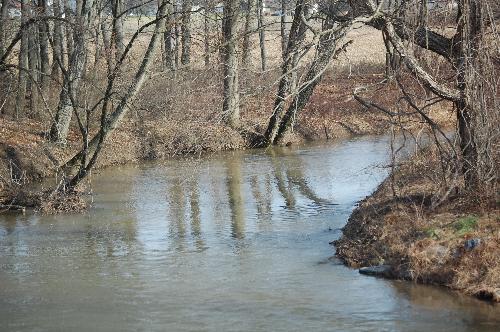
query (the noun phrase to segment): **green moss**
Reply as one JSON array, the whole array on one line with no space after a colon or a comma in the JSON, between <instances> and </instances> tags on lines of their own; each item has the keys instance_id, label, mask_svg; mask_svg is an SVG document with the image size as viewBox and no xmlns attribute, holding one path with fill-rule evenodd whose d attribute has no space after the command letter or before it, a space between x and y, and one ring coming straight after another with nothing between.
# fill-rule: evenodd
<instances>
[{"instance_id":1,"label":"green moss","mask_svg":"<svg viewBox=\"0 0 500 332\"><path fill-rule=\"evenodd\" d=\"M453 227L457 235L462 236L473 231L477 226L477 217L475 216L468 216L461 218L453 223Z\"/></svg>"},{"instance_id":2,"label":"green moss","mask_svg":"<svg viewBox=\"0 0 500 332\"><path fill-rule=\"evenodd\" d=\"M435 228L430 228L426 230L425 229L425 234L426 233L428 237L436 239L439 239L439 230Z\"/></svg>"}]
</instances>

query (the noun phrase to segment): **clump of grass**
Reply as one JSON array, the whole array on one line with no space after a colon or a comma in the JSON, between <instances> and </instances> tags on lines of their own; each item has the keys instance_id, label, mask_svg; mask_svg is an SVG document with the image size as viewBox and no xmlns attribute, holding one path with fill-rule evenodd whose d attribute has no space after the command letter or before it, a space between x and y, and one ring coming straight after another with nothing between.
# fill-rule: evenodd
<instances>
[{"instance_id":1,"label":"clump of grass","mask_svg":"<svg viewBox=\"0 0 500 332\"><path fill-rule=\"evenodd\" d=\"M430 228L426 230L425 229L425 234L426 233L428 237L435 239L439 239L440 238L438 232L439 234L439 230L435 228Z\"/></svg>"},{"instance_id":2,"label":"clump of grass","mask_svg":"<svg viewBox=\"0 0 500 332\"><path fill-rule=\"evenodd\" d=\"M477 226L477 219L479 219L475 216L465 216L467 217L460 218L460 219L453 223L453 227L457 235L462 236L473 231Z\"/></svg>"}]
</instances>

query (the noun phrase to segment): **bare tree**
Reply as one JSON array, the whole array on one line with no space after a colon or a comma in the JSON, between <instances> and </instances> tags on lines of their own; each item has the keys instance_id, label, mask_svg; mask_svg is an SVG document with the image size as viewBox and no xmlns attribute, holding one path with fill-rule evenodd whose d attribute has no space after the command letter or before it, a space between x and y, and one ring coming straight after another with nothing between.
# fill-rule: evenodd
<instances>
[{"instance_id":1,"label":"bare tree","mask_svg":"<svg viewBox=\"0 0 500 332\"><path fill-rule=\"evenodd\" d=\"M246 3L246 13L245 18L244 33L242 47L242 63L245 67L249 65L250 61L250 39L252 32L253 28L253 22L254 18L253 13L256 1L254 0L248 0Z\"/></svg>"},{"instance_id":2,"label":"bare tree","mask_svg":"<svg viewBox=\"0 0 500 332\"><path fill-rule=\"evenodd\" d=\"M181 64L186 65L190 63L191 59L191 18L192 4L192 0L183 0L182 5L182 13L181 36L182 41L181 60Z\"/></svg>"},{"instance_id":3,"label":"bare tree","mask_svg":"<svg viewBox=\"0 0 500 332\"><path fill-rule=\"evenodd\" d=\"M87 42L86 38L89 33L89 24L93 21L92 16L94 12L92 9L93 1L76 0L76 12L74 18L72 42L72 53L70 53L68 67L63 76L63 82L60 94L55 118L50 133L51 140L61 144L65 144L68 133L73 112L78 105L73 105L76 100L77 92L84 71L87 54Z\"/></svg>"},{"instance_id":4,"label":"bare tree","mask_svg":"<svg viewBox=\"0 0 500 332\"><path fill-rule=\"evenodd\" d=\"M223 104L223 115L227 123L233 127L238 127L240 122L239 97L239 84L238 79L239 75L238 62L238 43L237 36L239 8L240 4L238 0L226 0L224 4L223 25L223 62L224 81Z\"/></svg>"},{"instance_id":5,"label":"bare tree","mask_svg":"<svg viewBox=\"0 0 500 332\"><path fill-rule=\"evenodd\" d=\"M256 9L257 13L257 19L259 35L259 41L261 60L261 67L262 71L266 71L267 67L267 58L265 40L265 28L263 20L264 20L263 15L263 0L257 0L257 5Z\"/></svg>"},{"instance_id":6,"label":"bare tree","mask_svg":"<svg viewBox=\"0 0 500 332\"><path fill-rule=\"evenodd\" d=\"M294 17L290 31L288 41L286 56L283 61L282 68L282 75L279 83L277 95L274 104L273 112L270 118L267 129L264 135L264 140L263 144L266 146L273 143L278 132L279 124L292 83L292 80L294 80L293 73L297 64L298 55L306 30L306 26L303 21L305 6L305 0L297 0L295 10Z\"/></svg>"},{"instance_id":7,"label":"bare tree","mask_svg":"<svg viewBox=\"0 0 500 332\"><path fill-rule=\"evenodd\" d=\"M485 138L493 134L492 119L493 109L498 109L498 99L497 95L498 83L490 76L495 73L495 66L489 50L487 36L488 29L494 28L496 24L492 8L493 1L487 0L459 0L456 15L455 33L451 38L435 31L425 18L418 19L416 24L411 21L411 16L396 8L381 9L374 0L364 0L355 4L355 9L359 15L368 13L375 17L370 24L380 29L399 55L410 72L431 92L441 98L454 103L456 112L462 169L467 190L476 190L480 184L495 183L498 176L491 150L491 138ZM407 42L416 47L424 48L445 59L455 76L455 80L451 86L447 83L447 79L440 79L432 73L406 44ZM478 137L478 132L483 132L482 136ZM427 10L420 10L421 15Z\"/></svg>"},{"instance_id":8,"label":"bare tree","mask_svg":"<svg viewBox=\"0 0 500 332\"><path fill-rule=\"evenodd\" d=\"M123 0L112 0L113 27L113 44L115 48L115 57L117 62L120 59L124 51L125 46L124 39L124 16L125 14L124 9Z\"/></svg>"},{"instance_id":9,"label":"bare tree","mask_svg":"<svg viewBox=\"0 0 500 332\"><path fill-rule=\"evenodd\" d=\"M118 127L128 111L129 107L146 81L148 72L154 61L156 51L162 39L161 34L165 28L165 23L167 4L166 0L161 0L157 14L156 19L144 25L138 29L132 38L128 43L121 58L117 63L113 71L108 77L106 90L102 98L94 107L101 105L101 119L99 131L92 139L88 139L88 130L80 126L82 132L83 144L83 148L69 161L61 168L67 172L65 178L64 187L70 190L80 183L89 173L96 163L106 141L116 128ZM112 105L111 98L116 78L123 63L125 57L130 50L134 42L142 31L154 23L154 30L150 39L147 49L137 70L126 91L119 100L117 106L110 110Z\"/></svg>"},{"instance_id":10,"label":"bare tree","mask_svg":"<svg viewBox=\"0 0 500 332\"><path fill-rule=\"evenodd\" d=\"M335 3L332 3L332 7L326 8L326 17L322 27L322 31L313 31L319 38L314 59L312 61L305 76L304 82L299 86L298 91L294 92L294 97L287 110L280 122L273 144L277 144L282 138L288 129L293 126L298 113L304 108L312 95L316 86L321 80L321 78L334 56L348 44L344 44L341 48L338 48L338 41L344 37L348 30L351 24L344 24L337 22L340 17L336 16ZM349 16L349 13L344 14Z\"/></svg>"},{"instance_id":11,"label":"bare tree","mask_svg":"<svg viewBox=\"0 0 500 332\"><path fill-rule=\"evenodd\" d=\"M18 89L16 101L15 112L15 116L16 118L23 114L25 108L27 87L28 83L28 53L29 49L28 42L28 29L24 28L20 31L21 36L21 40L19 53L18 60ZM28 0L21 0L21 26L25 26L29 18L29 11L27 7L28 5Z\"/></svg>"}]
</instances>

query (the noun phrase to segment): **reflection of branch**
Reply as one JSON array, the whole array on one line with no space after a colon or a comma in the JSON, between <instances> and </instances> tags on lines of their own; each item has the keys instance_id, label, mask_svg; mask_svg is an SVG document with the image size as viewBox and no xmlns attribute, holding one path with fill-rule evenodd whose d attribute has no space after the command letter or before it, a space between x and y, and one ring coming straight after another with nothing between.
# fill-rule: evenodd
<instances>
[{"instance_id":1,"label":"reflection of branch","mask_svg":"<svg viewBox=\"0 0 500 332\"><path fill-rule=\"evenodd\" d=\"M289 182L292 183L297 186L301 194L310 200L317 204L324 203L328 202L324 199L316 195L316 194L309 186L307 182L304 178L302 174L298 174L298 176L296 176L292 173L290 169L288 169L287 172L287 177Z\"/></svg>"},{"instance_id":2,"label":"reflection of branch","mask_svg":"<svg viewBox=\"0 0 500 332\"><path fill-rule=\"evenodd\" d=\"M281 194L285 201L286 207L295 207L295 199L289 188L287 190L282 174L281 163L279 163L275 157L275 150L271 148L271 159L273 167L275 179L276 179L276 183L278 190Z\"/></svg>"}]
</instances>

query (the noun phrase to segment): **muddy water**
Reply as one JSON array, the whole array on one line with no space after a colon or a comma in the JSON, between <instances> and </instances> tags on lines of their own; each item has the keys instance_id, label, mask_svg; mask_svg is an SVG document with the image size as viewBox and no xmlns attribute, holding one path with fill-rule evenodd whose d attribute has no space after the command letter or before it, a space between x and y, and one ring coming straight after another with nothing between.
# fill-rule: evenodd
<instances>
[{"instance_id":1,"label":"muddy water","mask_svg":"<svg viewBox=\"0 0 500 332\"><path fill-rule=\"evenodd\" d=\"M293 331L388 330L421 331L499 331L500 308L441 289L362 276L332 259L333 249L328 243L339 236L339 232L356 202L372 191L388 172L381 166L388 161L388 141L380 138L366 138L333 144L259 151L226 153L207 157L109 169L93 177L93 208L83 215L43 216L33 214L0 216L0 331Z\"/></svg>"}]
</instances>

